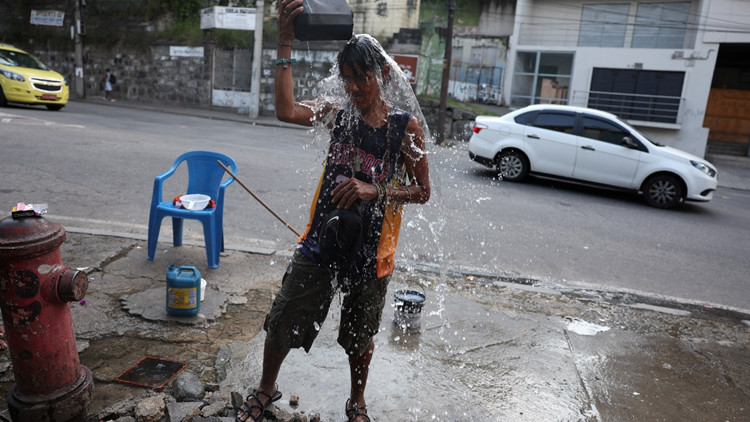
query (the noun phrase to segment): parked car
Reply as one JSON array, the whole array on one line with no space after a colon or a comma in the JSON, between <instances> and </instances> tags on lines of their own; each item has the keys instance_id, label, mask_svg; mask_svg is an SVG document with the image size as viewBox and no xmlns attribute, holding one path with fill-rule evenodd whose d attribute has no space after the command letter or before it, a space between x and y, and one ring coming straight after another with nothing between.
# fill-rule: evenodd
<instances>
[{"instance_id":1,"label":"parked car","mask_svg":"<svg viewBox=\"0 0 750 422\"><path fill-rule=\"evenodd\" d=\"M716 168L708 161L683 151L656 143L611 113L579 107L542 104L525 107L501 116L476 116L469 144L470 159L489 167L495 167L503 181L521 182L530 174L554 177L638 192L649 205L660 208L672 208L684 201L710 201L718 184Z\"/></svg>"},{"instance_id":2,"label":"parked car","mask_svg":"<svg viewBox=\"0 0 750 422\"><path fill-rule=\"evenodd\" d=\"M31 54L7 44L0 43L0 106L5 106L9 102L32 104L44 104L50 110L59 110L67 104L69 97L69 87L64 77L59 73L51 69Z\"/></svg>"}]
</instances>

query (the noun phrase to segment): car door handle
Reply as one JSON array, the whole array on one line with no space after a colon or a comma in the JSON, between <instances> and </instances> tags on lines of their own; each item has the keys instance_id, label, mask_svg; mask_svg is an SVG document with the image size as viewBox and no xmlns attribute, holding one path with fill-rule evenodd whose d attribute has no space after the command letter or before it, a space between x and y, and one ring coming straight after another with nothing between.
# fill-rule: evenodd
<instances>
[{"instance_id":1,"label":"car door handle","mask_svg":"<svg viewBox=\"0 0 750 422\"><path fill-rule=\"evenodd\" d=\"M528 134L526 135L528 138L535 139L540 139L538 135L532 134Z\"/></svg>"},{"instance_id":2,"label":"car door handle","mask_svg":"<svg viewBox=\"0 0 750 422\"><path fill-rule=\"evenodd\" d=\"M589 145L585 145L581 147L581 148L586 150L595 151L595 148Z\"/></svg>"}]
</instances>

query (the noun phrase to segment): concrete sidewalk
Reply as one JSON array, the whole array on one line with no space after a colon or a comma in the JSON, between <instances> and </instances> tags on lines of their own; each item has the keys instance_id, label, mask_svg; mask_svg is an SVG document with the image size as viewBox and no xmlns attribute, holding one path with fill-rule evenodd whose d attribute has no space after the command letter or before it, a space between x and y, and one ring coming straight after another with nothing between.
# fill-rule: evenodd
<instances>
[{"instance_id":1,"label":"concrete sidewalk","mask_svg":"<svg viewBox=\"0 0 750 422\"><path fill-rule=\"evenodd\" d=\"M397 288L424 289L427 299L419 330L404 331L393 323L394 307L386 305L368 386L368 408L375 421L743 421L750 420L750 315L718 308L682 304L621 293L512 284L469 275L415 272L399 268L390 285L389 302ZM289 250L266 253L224 251L219 269L206 269L204 247L160 244L155 261L147 261L145 240L70 232L62 248L64 265L87 271L90 285L84 302L70 304L82 363L94 373L95 399L90 408L90 421L134 421L138 404L156 401L166 414L165 421L189 420L184 415L205 413L192 421L233 421L232 393L244 395L258 383L263 337L261 325L288 262ZM335 341L339 318L337 300L310 354L295 349L288 357L277 384L284 395L277 407L277 420L292 421L295 413L310 418L318 413L322 421L345 421L343 409L348 393L348 360ZM116 377L146 355L185 362L211 392L200 402L174 403L169 386L160 393L115 382ZM197 317L176 317L166 314L166 265L195 265L208 283L206 298ZM0 356L3 395L9 391L13 377L6 352ZM299 395L299 405L291 408L288 397Z\"/></svg>"}]
</instances>

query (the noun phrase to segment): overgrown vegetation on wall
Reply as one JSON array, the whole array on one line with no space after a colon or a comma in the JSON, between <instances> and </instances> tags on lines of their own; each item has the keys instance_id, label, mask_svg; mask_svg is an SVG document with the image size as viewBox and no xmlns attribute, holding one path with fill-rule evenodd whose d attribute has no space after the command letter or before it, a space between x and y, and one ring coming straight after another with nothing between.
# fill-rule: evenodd
<instances>
[{"instance_id":1,"label":"overgrown vegetation on wall","mask_svg":"<svg viewBox=\"0 0 750 422\"><path fill-rule=\"evenodd\" d=\"M118 48L125 47L130 50L145 49L157 42L166 42L197 46L212 38L218 47L230 47L250 48L254 39L249 31L226 30L204 31L200 29L200 12L204 7L219 6L254 7L256 0L218 0L86 0L81 12L85 30L84 43L89 46ZM73 50L70 28L75 25L75 9L77 1L59 1L51 0L30 2L26 0L0 0L0 41L8 42L29 48L33 44L41 45L60 50ZM32 10L57 10L66 13L62 27L31 25L29 18ZM275 34L275 24L272 17L278 1L265 1L266 30Z\"/></svg>"}]
</instances>

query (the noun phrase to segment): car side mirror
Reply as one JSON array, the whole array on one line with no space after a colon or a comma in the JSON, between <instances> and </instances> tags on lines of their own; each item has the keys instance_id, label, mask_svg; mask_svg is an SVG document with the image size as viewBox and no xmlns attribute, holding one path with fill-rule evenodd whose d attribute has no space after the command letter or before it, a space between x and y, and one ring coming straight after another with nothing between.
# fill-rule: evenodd
<instances>
[{"instance_id":1,"label":"car side mirror","mask_svg":"<svg viewBox=\"0 0 750 422\"><path fill-rule=\"evenodd\" d=\"M638 143L628 136L624 136L622 140L622 145L628 148L635 149L639 149L639 147Z\"/></svg>"}]
</instances>

